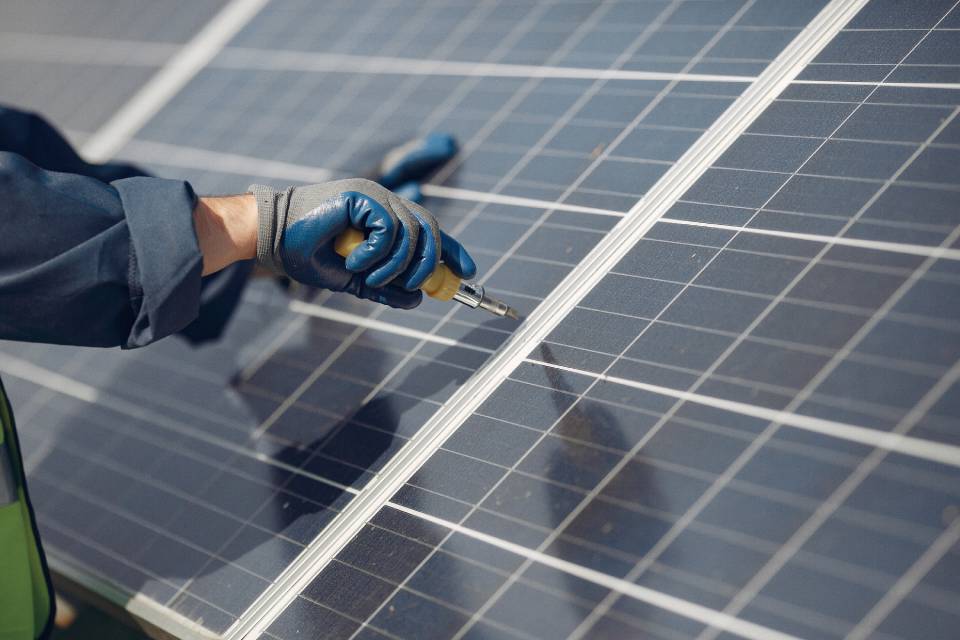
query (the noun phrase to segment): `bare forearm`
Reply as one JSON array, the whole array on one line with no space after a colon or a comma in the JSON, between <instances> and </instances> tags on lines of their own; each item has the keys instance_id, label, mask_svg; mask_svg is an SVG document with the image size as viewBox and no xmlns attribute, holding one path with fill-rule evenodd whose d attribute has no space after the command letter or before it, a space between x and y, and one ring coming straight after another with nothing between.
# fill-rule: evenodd
<instances>
[{"instance_id":1,"label":"bare forearm","mask_svg":"<svg viewBox=\"0 0 960 640\"><path fill-rule=\"evenodd\" d=\"M201 197L194 213L194 223L201 252L203 256L203 275L208 275L216 272L239 260L251 259L256 256L257 224L257 209L255 200L252 194L218 197Z\"/></svg>"}]
</instances>

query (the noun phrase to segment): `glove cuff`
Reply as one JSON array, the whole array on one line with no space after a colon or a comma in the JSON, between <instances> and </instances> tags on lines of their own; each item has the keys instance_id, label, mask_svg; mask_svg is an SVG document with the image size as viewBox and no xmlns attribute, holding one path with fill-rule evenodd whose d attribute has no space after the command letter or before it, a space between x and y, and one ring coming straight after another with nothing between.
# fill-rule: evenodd
<instances>
[{"instance_id":1,"label":"glove cuff","mask_svg":"<svg viewBox=\"0 0 960 640\"><path fill-rule=\"evenodd\" d=\"M257 251L256 259L258 264L279 274L285 273L279 254L280 243L282 239L290 193L292 188L282 191L277 191L270 187L256 184L249 187L248 191L253 194L257 202L258 218Z\"/></svg>"}]
</instances>

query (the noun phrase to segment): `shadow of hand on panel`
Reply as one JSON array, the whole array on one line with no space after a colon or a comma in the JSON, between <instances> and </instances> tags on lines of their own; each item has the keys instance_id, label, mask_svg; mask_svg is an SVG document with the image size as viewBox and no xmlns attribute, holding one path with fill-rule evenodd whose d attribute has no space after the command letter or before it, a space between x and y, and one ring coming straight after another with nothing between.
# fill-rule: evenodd
<instances>
[{"instance_id":1,"label":"shadow of hand on panel","mask_svg":"<svg viewBox=\"0 0 960 640\"><path fill-rule=\"evenodd\" d=\"M212 628L241 614L350 499L351 491L362 487L487 356L481 351L427 344L429 361L410 359L368 403L362 401L402 360L406 343L402 337L367 331L300 395L300 401L278 411L284 400L355 328L313 318L247 381L231 381L237 354L266 329L265 319L278 317L264 308L240 308L242 318L232 324L220 342L197 349L169 340L143 350L91 354L86 381L104 392L96 404L72 400L53 406L36 426L52 449L38 458L30 478L44 534L53 553L133 594L140 593ZM479 326L458 339L464 343L494 347L489 330ZM251 436L268 418L272 422L260 437ZM167 370L155 365L157 358L166 358Z\"/></svg>"},{"instance_id":2,"label":"shadow of hand on panel","mask_svg":"<svg viewBox=\"0 0 960 640\"><path fill-rule=\"evenodd\" d=\"M264 319L278 316L247 306L219 342L195 350L173 338L142 350L87 352L83 372L63 372L99 390L95 404L56 394L21 428L46 451L25 450L31 465L31 487L45 538L53 554L102 575L131 593L141 592L163 604L180 604L177 610L192 615L183 589L234 615L241 613L265 583L275 577L349 499L342 487L360 487L403 442L394 432L410 436L428 416L416 400L387 390L360 406L371 387L349 380L352 375L375 383L385 377L403 355L388 352L393 336L378 335L336 361L350 366L335 366L303 395L304 404L290 406L259 439L250 434L279 408L282 393L263 393L273 385L300 384L352 328L310 318L299 342L289 340L253 381L261 392L229 385L236 354L267 328ZM401 387L407 379L416 381L418 392L428 397L460 383L472 372L456 368L456 376L431 374L435 366L414 360L396 379ZM456 360L455 348L435 355L440 360ZM328 403L335 411L313 411Z\"/></svg>"},{"instance_id":3,"label":"shadow of hand on panel","mask_svg":"<svg viewBox=\"0 0 960 640\"><path fill-rule=\"evenodd\" d=\"M459 346L439 347L428 343L427 360L410 359L404 363L404 344L414 345L416 341L367 330L333 362L321 362L326 371L278 419L273 412L264 411L262 403L254 403L258 420L275 420L254 445L263 453L298 469L294 472L272 467L276 483L284 486L279 497L269 499L257 518L258 525L307 545L351 499L351 494L363 488L488 356L484 352ZM306 348L329 354L331 345L323 330L333 330L335 336L344 325L334 327L328 322L311 317L306 346L280 352L272 361L279 363L302 355ZM467 332L457 342L477 346L490 341L492 333L481 325ZM240 547L235 550L250 555L261 554L262 549ZM322 407L336 407L336 411L318 411ZM386 381L381 390L373 386Z\"/></svg>"}]
</instances>

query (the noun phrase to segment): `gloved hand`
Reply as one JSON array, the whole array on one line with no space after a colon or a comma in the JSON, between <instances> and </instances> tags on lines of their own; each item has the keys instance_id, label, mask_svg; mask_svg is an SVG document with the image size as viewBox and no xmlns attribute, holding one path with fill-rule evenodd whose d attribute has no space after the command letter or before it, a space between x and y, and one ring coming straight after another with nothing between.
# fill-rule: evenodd
<instances>
[{"instance_id":1,"label":"gloved hand","mask_svg":"<svg viewBox=\"0 0 960 640\"><path fill-rule=\"evenodd\" d=\"M434 270L441 259L458 276L468 279L476 275L475 263L459 243L442 232L433 216L424 208L400 197L372 181L361 179L346 179L322 184L290 188L280 191L259 185L249 187L257 200L259 223L257 246L257 260L259 264L307 285L348 293L394 307L408 309L417 306L422 301L422 294L418 289ZM334 241L349 225L364 231L366 238L345 260L335 252Z\"/></svg>"}]
</instances>

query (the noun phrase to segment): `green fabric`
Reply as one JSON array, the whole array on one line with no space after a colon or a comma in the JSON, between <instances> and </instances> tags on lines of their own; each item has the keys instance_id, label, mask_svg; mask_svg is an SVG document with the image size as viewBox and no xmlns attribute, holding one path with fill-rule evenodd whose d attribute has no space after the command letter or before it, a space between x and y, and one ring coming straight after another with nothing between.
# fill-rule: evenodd
<instances>
[{"instance_id":1,"label":"green fabric","mask_svg":"<svg viewBox=\"0 0 960 640\"><path fill-rule=\"evenodd\" d=\"M48 625L52 613L51 592L34 527L26 493L22 465L15 435L13 420L2 385L0 383L0 444L7 445L0 450L0 454L9 455L15 478L19 480L16 501L0 507L0 640L33 640L40 637Z\"/></svg>"}]
</instances>

